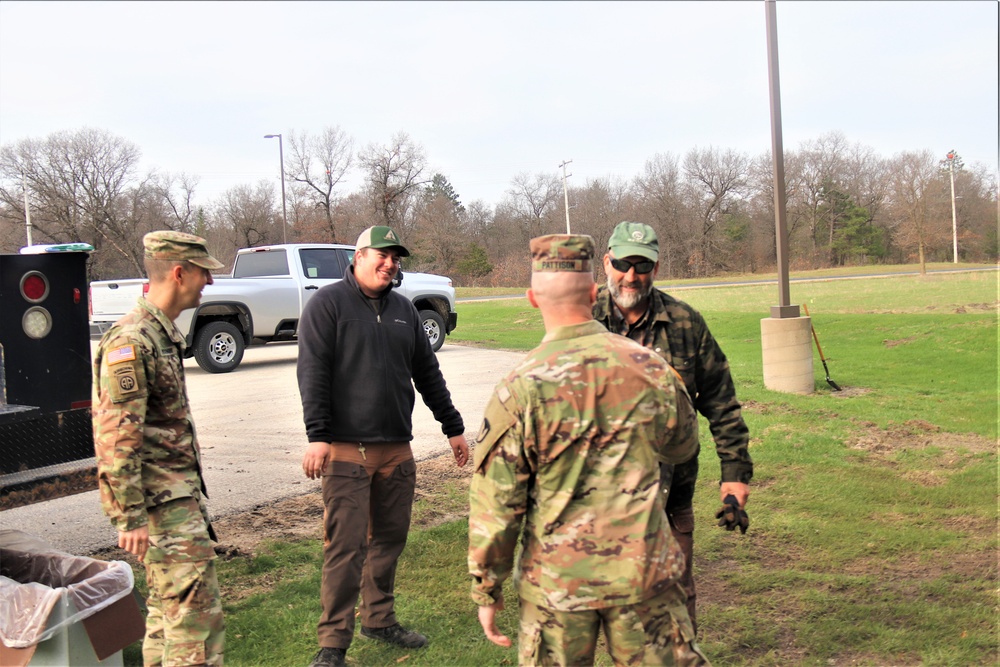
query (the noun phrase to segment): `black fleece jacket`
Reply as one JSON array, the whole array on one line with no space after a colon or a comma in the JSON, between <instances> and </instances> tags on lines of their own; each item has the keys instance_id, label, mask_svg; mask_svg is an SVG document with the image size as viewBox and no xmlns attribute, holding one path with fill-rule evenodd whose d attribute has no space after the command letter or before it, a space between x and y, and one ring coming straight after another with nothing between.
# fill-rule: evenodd
<instances>
[{"instance_id":1,"label":"black fleece jacket","mask_svg":"<svg viewBox=\"0 0 1000 667\"><path fill-rule=\"evenodd\" d=\"M415 398L414 385L448 437L464 433L463 420L453 404L435 355L423 330L416 308L408 299L387 288L378 300L366 298L356 281L352 267L343 281L321 288L307 303L299 322L297 376L309 442L354 442L365 443L412 441L412 413Z\"/></svg>"}]
</instances>

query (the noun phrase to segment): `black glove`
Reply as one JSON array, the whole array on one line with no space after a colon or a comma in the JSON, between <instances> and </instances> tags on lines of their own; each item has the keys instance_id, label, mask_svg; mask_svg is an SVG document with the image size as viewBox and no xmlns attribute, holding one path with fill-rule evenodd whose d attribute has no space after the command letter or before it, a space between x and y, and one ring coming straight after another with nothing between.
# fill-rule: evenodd
<instances>
[{"instance_id":1,"label":"black glove","mask_svg":"<svg viewBox=\"0 0 1000 667\"><path fill-rule=\"evenodd\" d=\"M741 529L741 534L745 534L749 524L749 519L746 511L739 507L739 503L736 497L729 493L725 498L722 508L715 514L715 518L718 519L718 526L725 527L727 531L734 531L737 526Z\"/></svg>"}]
</instances>

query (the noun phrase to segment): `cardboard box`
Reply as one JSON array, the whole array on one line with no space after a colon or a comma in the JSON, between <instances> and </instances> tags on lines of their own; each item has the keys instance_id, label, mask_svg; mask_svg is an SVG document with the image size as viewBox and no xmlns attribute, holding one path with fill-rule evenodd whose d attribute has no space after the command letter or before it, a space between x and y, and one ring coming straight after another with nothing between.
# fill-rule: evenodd
<instances>
[{"instance_id":1,"label":"cardboard box","mask_svg":"<svg viewBox=\"0 0 1000 667\"><path fill-rule=\"evenodd\" d=\"M0 531L0 635L0 665L18 667L25 665L122 665L120 650L144 636L144 619L134 595L132 573L129 565L121 561L107 562L60 552L38 538L19 531Z\"/></svg>"}]
</instances>

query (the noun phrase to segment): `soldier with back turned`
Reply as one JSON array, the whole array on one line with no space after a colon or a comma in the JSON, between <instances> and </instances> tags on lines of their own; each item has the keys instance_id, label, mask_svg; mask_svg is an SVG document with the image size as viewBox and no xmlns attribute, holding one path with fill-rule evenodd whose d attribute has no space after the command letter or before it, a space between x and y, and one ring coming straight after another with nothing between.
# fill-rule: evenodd
<instances>
[{"instance_id":1,"label":"soldier with back turned","mask_svg":"<svg viewBox=\"0 0 1000 667\"><path fill-rule=\"evenodd\" d=\"M599 629L603 626L608 649L616 664L708 664L696 644L679 581L684 561L668 527L659 482L659 462L680 463L690 458L698 448L695 413L682 383L663 358L629 339L610 333L590 315L597 289L592 273L593 241L589 236L551 235L532 239L533 276L528 300L541 311L547 332L542 342L497 387L487 406L475 449L475 471L470 490L469 560L473 599L479 606L479 619L488 640L505 647L512 643L496 626L496 614L504 605L502 586L514 567L515 548L523 525L523 546L515 578L520 601L519 660L522 665L593 665Z\"/></svg>"}]
</instances>

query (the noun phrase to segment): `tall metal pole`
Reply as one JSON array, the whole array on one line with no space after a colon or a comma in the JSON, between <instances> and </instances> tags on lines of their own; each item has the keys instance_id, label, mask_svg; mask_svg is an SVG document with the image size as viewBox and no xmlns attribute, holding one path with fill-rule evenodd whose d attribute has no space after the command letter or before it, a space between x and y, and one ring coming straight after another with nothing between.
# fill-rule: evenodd
<instances>
[{"instance_id":1,"label":"tall metal pole","mask_svg":"<svg viewBox=\"0 0 1000 667\"><path fill-rule=\"evenodd\" d=\"M799 305L791 305L789 283L788 241L786 215L785 179L784 170L778 58L776 10L775 0L765 0L771 123L774 201L776 232L776 255L778 272L779 304L771 307L771 316L775 318L784 318L799 317Z\"/></svg>"},{"instance_id":2,"label":"tall metal pole","mask_svg":"<svg viewBox=\"0 0 1000 667\"><path fill-rule=\"evenodd\" d=\"M957 228L957 223L956 206L954 172L954 163L956 155L953 151L948 154L948 161L950 169L951 193L952 216L953 222L953 263L958 264Z\"/></svg>"},{"instance_id":3,"label":"tall metal pole","mask_svg":"<svg viewBox=\"0 0 1000 667\"><path fill-rule=\"evenodd\" d=\"M268 134L263 138L272 138L277 137L279 140L279 156L280 162L282 202L283 218L283 243L287 243L287 231L288 227L287 218L285 187L285 177L283 155L283 145L282 134Z\"/></svg>"},{"instance_id":4,"label":"tall metal pole","mask_svg":"<svg viewBox=\"0 0 1000 667\"><path fill-rule=\"evenodd\" d=\"M569 213L568 197L567 178L573 174L566 174L566 166L573 161L568 159L568 161L564 161L559 165L563 171L564 202L566 221L566 233L571 235Z\"/></svg>"},{"instance_id":5,"label":"tall metal pole","mask_svg":"<svg viewBox=\"0 0 1000 667\"><path fill-rule=\"evenodd\" d=\"M24 172L22 172L22 187L24 200L27 246L33 246L32 237L32 227L30 217L30 210L29 199L26 184L26 180Z\"/></svg>"}]
</instances>

